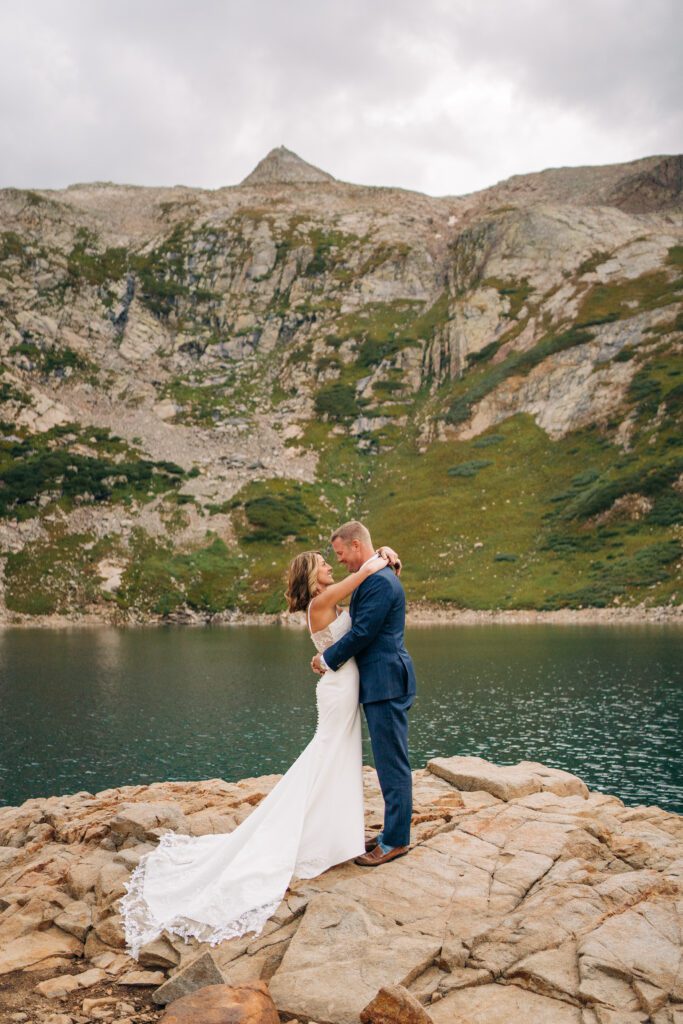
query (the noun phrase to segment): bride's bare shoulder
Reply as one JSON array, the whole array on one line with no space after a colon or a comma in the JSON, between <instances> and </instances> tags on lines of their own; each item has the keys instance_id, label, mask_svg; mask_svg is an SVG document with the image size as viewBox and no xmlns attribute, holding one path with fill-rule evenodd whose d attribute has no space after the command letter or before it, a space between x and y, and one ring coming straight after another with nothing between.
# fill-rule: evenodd
<instances>
[{"instance_id":1,"label":"bride's bare shoulder","mask_svg":"<svg viewBox=\"0 0 683 1024\"><path fill-rule=\"evenodd\" d=\"M321 602L317 602L317 598L313 598L308 607L308 616L310 629L314 633L319 632L327 627L336 617L336 611L335 607L326 606Z\"/></svg>"}]
</instances>

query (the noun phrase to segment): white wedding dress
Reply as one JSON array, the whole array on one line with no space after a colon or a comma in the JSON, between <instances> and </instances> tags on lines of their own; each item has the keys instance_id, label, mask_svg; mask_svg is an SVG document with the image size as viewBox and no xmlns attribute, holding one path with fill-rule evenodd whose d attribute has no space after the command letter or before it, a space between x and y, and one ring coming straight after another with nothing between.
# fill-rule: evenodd
<instances>
[{"instance_id":1,"label":"white wedding dress","mask_svg":"<svg viewBox=\"0 0 683 1024\"><path fill-rule=\"evenodd\" d=\"M355 660L350 658L337 672L327 671L316 684L318 722L314 738L270 793L233 832L195 837L168 832L162 835L156 848L142 856L125 887L127 892L120 900L127 951L137 960L141 947L158 937L162 931L212 944L250 932L258 934L279 905L292 877L313 878L332 866L364 853L364 828L361 736L358 671ZM327 628L310 635L318 651L322 652L352 627L349 612L343 611Z\"/></svg>"}]
</instances>

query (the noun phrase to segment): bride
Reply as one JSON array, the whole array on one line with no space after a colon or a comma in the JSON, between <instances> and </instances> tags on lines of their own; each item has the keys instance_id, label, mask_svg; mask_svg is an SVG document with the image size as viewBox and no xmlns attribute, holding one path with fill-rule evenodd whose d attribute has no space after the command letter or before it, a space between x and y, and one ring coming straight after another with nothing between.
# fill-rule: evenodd
<instances>
[{"instance_id":1,"label":"bride","mask_svg":"<svg viewBox=\"0 0 683 1024\"><path fill-rule=\"evenodd\" d=\"M231 833L195 837L168 832L162 835L156 848L143 855L125 886L126 894L120 900L128 953L137 960L141 948L163 932L214 944L250 932L258 934L279 905L292 877L310 878L365 851L358 668L352 658L335 671L327 671L316 685L318 724L312 741L258 807ZM287 597L289 611L306 610L312 641L321 653L351 628L349 612L338 609L338 602L353 592L368 576L397 561L396 553L384 546L373 559L338 583L334 583L331 567L319 552L303 552L290 563Z\"/></svg>"}]
</instances>

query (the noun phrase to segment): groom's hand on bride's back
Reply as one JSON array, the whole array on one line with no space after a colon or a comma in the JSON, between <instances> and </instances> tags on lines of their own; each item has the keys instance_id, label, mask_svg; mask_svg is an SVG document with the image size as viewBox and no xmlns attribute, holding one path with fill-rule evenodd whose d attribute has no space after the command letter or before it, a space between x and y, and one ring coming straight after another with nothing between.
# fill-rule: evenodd
<instances>
[{"instance_id":1,"label":"groom's hand on bride's back","mask_svg":"<svg viewBox=\"0 0 683 1024\"><path fill-rule=\"evenodd\" d=\"M314 672L319 675L324 674L324 669L320 663L320 655L316 653L311 660L311 667Z\"/></svg>"}]
</instances>

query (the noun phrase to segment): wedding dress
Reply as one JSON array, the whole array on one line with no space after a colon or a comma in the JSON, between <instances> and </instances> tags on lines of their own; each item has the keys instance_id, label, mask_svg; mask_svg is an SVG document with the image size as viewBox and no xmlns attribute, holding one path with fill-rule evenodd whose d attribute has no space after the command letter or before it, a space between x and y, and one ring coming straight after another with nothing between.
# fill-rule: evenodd
<instances>
[{"instance_id":1,"label":"wedding dress","mask_svg":"<svg viewBox=\"0 0 683 1024\"><path fill-rule=\"evenodd\" d=\"M214 944L250 932L258 934L279 905L293 876L301 879L315 877L332 866L364 853L364 832L361 735L358 670L353 658L336 671L326 671L315 688L319 721L313 739L275 787L233 832L195 837L168 832L161 836L158 846L142 856L125 887L127 894L120 899L127 951L137 960L141 948L163 932ZM344 610L329 626L310 635L317 650L321 653L351 628L350 614Z\"/></svg>"}]
</instances>

